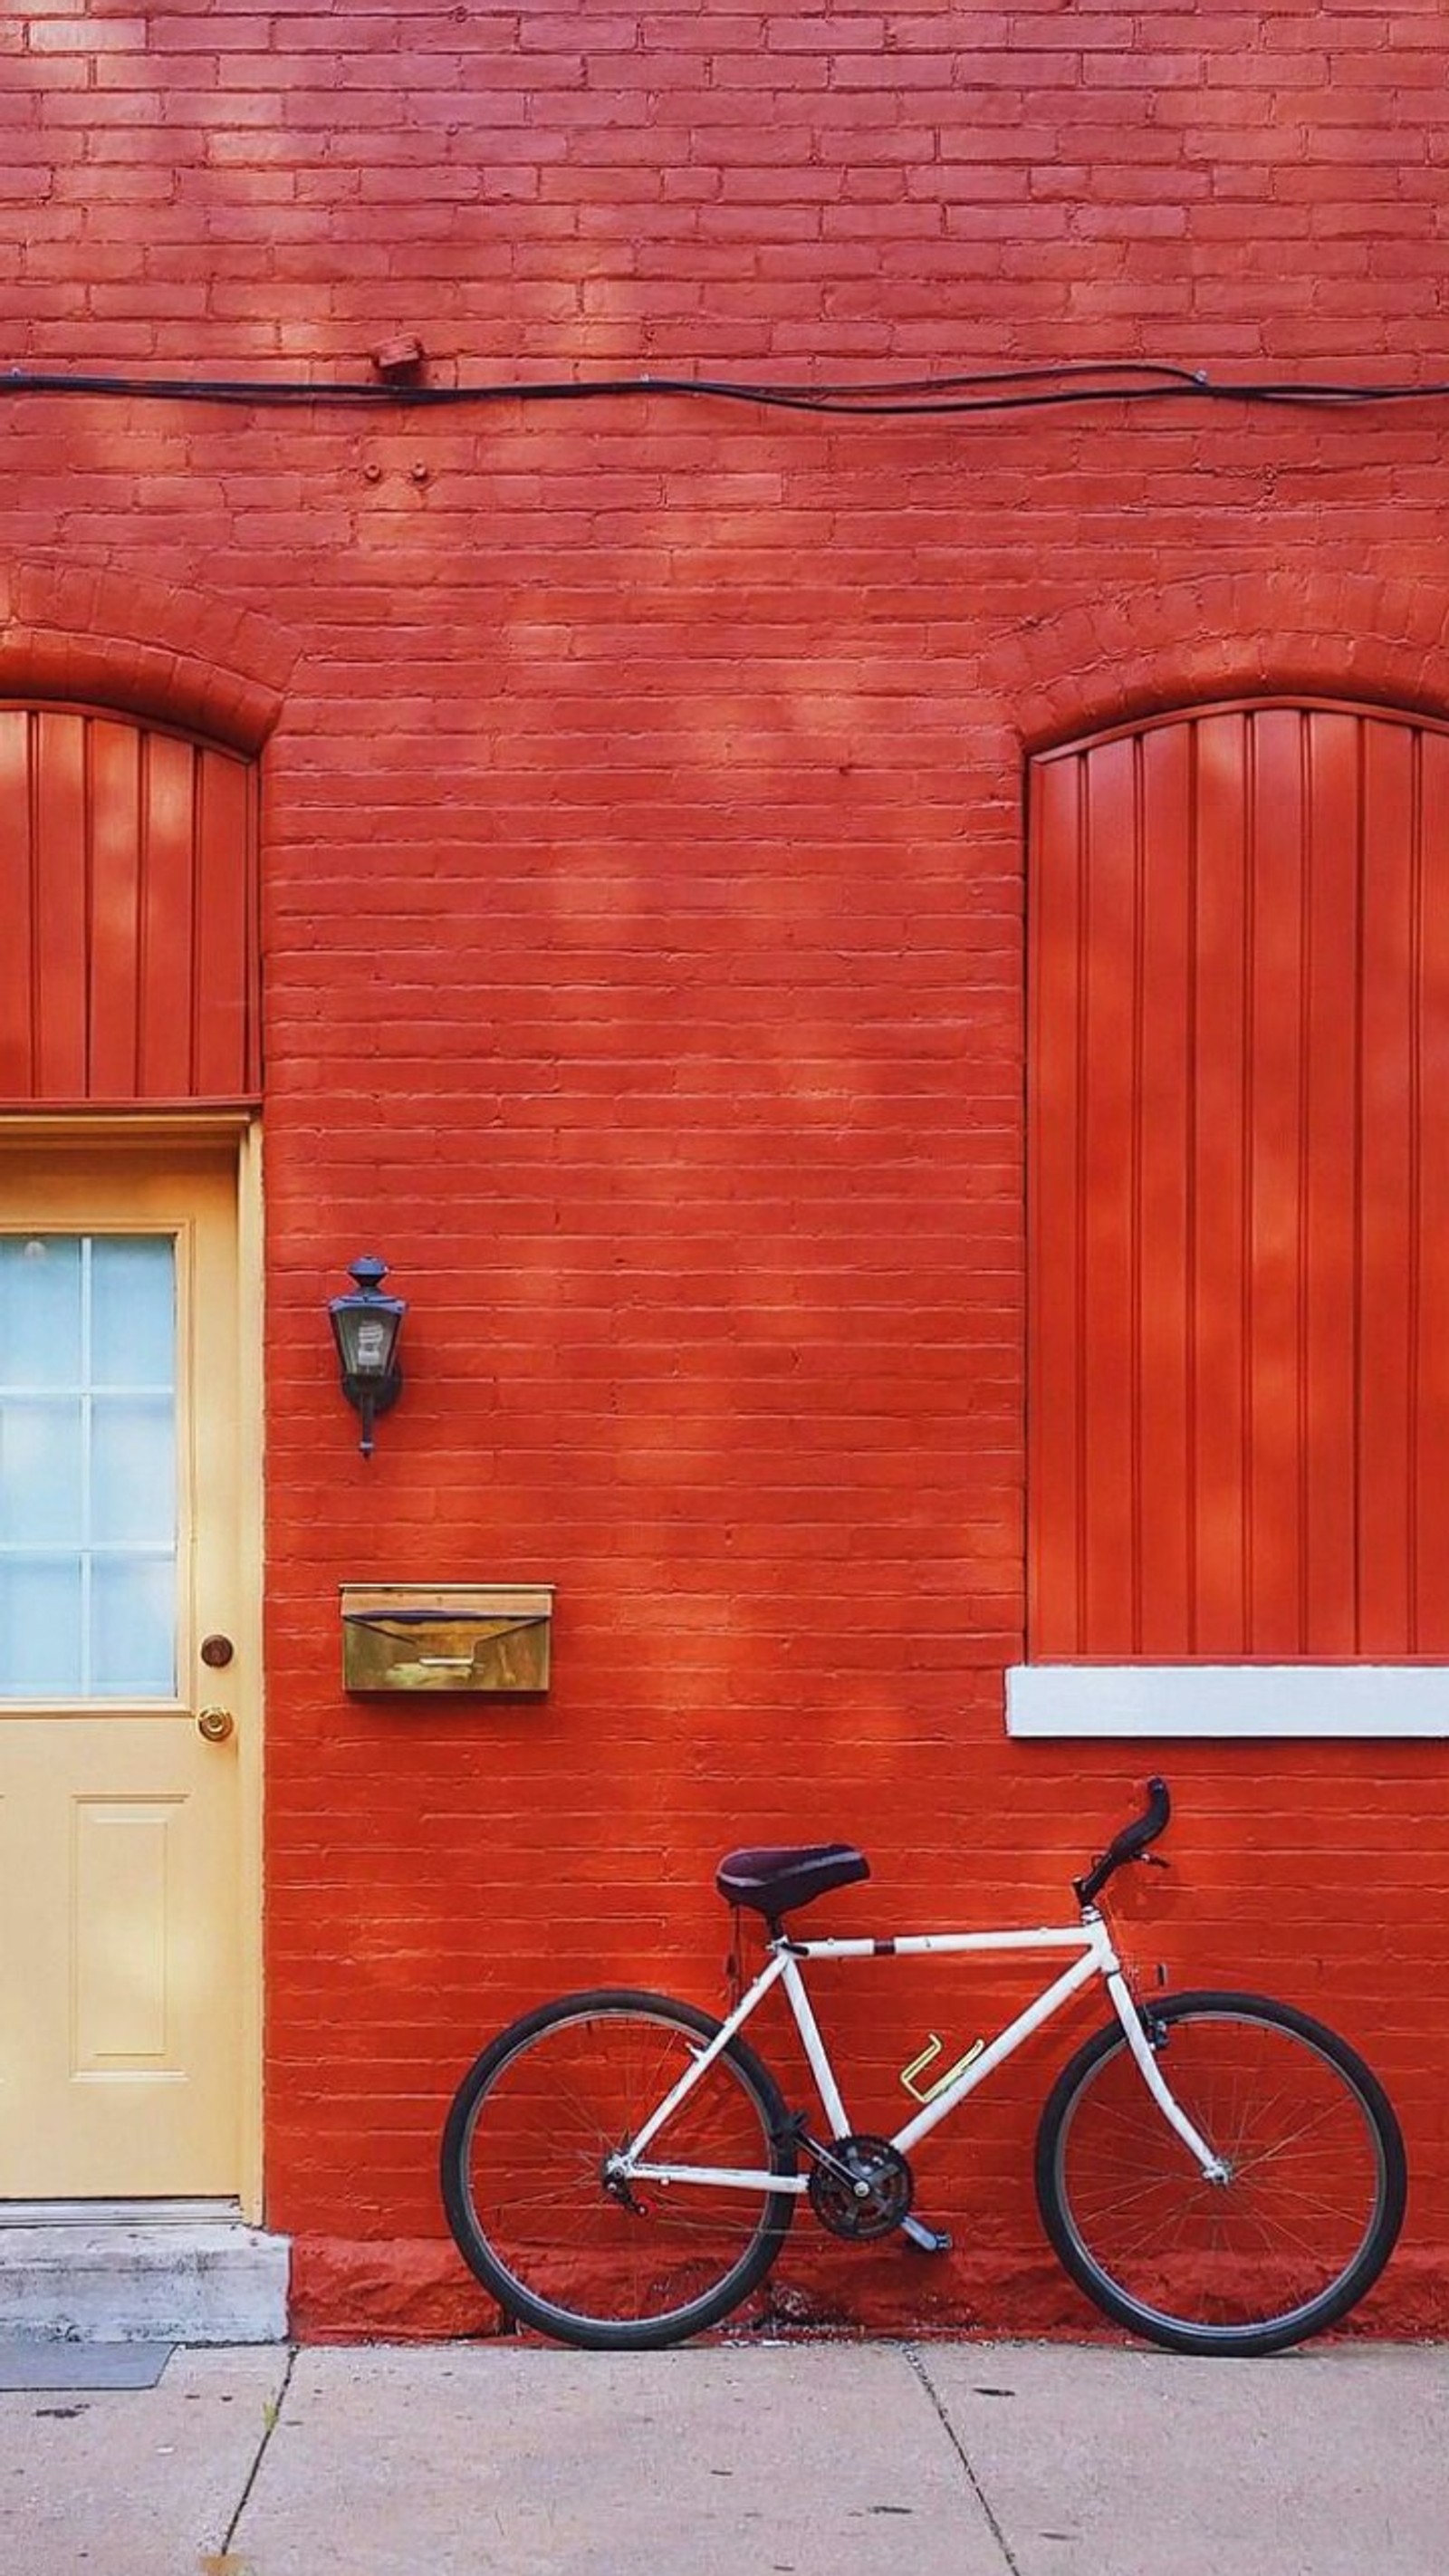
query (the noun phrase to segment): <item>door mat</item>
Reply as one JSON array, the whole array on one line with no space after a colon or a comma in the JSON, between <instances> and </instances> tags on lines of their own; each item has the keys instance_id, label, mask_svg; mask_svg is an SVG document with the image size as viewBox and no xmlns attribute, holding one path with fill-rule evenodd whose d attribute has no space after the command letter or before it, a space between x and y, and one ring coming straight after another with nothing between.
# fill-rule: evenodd
<instances>
[{"instance_id":1,"label":"door mat","mask_svg":"<svg viewBox=\"0 0 1449 2576\"><path fill-rule=\"evenodd\" d=\"M0 2392L142 2389L156 2386L175 2346L169 2343L131 2342L93 2342L18 2336L0 2336Z\"/></svg>"}]
</instances>

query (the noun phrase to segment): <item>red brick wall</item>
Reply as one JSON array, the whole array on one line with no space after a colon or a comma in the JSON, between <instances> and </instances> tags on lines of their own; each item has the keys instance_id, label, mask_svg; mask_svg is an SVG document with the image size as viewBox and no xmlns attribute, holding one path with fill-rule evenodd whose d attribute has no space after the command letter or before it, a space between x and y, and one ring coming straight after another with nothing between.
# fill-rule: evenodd
<instances>
[{"instance_id":1,"label":"red brick wall","mask_svg":"<svg viewBox=\"0 0 1449 2576\"><path fill-rule=\"evenodd\" d=\"M1436 404L1328 411L1120 402L963 422L844 422L667 398L378 416L13 395L4 454L15 685L106 667L125 702L224 709L227 740L280 707L263 759L269 1262L269 2218L298 2236L299 2318L310 2331L464 2323L485 2313L437 2237L434 2142L450 2084L488 2029L540 1992L605 1975L717 1993L726 1926L708 1872L731 1840L843 1832L871 1849L877 1888L831 1906L852 1927L1042 1912L1124 1805L1153 1748L1008 1746L1000 1671L1020 1647L1022 1543L1021 786L1026 749L1121 714L1261 685L1449 709L1442 598L1443 418ZM818 380L1140 356L1248 376L1402 380L1438 367L1449 34L1438 9L760 8L132 8L71 0L13 17L0 35L5 347L28 367L362 379L377 341L416 330L436 384L672 372ZM1143 1955L1286 1992L1366 2039L1405 2112L1416 2176L1411 2242L1368 2319L1444 2323L1449 2209L1439 2042L1449 1844L1439 1747L1262 1744L1175 1750L1172 1906ZM792 2255L787 2276L843 2313L900 2322L973 2313L1007 2328L1082 2316L1052 2284L1027 2199L1028 2141L1048 2047L920 2181L966 2249L950 2266ZM556 1689L542 1708L393 1714L337 1690L336 1585L362 1577L557 1581ZM382 1250L409 1298L408 1391L364 1467L330 1370L322 1302L359 1250ZM932 2026L973 2035L980 2008L898 1968L840 2005L842 2028L899 2066Z\"/></svg>"}]
</instances>

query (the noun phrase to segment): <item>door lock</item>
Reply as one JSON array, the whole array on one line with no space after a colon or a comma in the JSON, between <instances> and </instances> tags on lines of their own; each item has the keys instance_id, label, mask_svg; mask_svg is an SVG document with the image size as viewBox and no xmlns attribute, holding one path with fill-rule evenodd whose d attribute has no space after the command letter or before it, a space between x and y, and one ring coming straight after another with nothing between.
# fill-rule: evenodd
<instances>
[{"instance_id":1,"label":"door lock","mask_svg":"<svg viewBox=\"0 0 1449 2576\"><path fill-rule=\"evenodd\" d=\"M199 1712L197 1719L198 1730L209 1743L219 1744L226 1741L234 1733L235 1719L231 1711L218 1707L207 1707Z\"/></svg>"}]
</instances>

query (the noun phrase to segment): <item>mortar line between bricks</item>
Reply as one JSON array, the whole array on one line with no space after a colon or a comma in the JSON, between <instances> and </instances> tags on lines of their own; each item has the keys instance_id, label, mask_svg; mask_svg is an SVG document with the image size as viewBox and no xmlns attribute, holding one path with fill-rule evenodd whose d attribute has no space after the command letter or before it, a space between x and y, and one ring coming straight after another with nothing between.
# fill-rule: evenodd
<instances>
[{"instance_id":1,"label":"mortar line between bricks","mask_svg":"<svg viewBox=\"0 0 1449 2576\"><path fill-rule=\"evenodd\" d=\"M292 2345L288 2349L283 2377L275 2398L265 2413L261 2437L241 2494L222 2541L221 2554L224 2560L230 2553L242 2518L254 2489L263 2461L280 2421L298 2356L298 2346Z\"/></svg>"},{"instance_id":2,"label":"mortar line between bricks","mask_svg":"<svg viewBox=\"0 0 1449 2576\"><path fill-rule=\"evenodd\" d=\"M1022 2576L1022 2571L934 2384L918 2347L906 2343L902 2348L907 2363L925 2392L952 2447L1000 2552L1004 2564L1011 2576Z\"/></svg>"}]
</instances>

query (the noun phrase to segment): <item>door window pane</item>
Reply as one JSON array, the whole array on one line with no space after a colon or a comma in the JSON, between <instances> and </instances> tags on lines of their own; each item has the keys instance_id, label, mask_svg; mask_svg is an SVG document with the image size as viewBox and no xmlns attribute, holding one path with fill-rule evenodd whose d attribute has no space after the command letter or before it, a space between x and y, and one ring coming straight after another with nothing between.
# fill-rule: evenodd
<instances>
[{"instance_id":1,"label":"door window pane","mask_svg":"<svg viewBox=\"0 0 1449 2576\"><path fill-rule=\"evenodd\" d=\"M0 1363L6 1383L31 1390L77 1384L82 1364L82 1246L78 1237L0 1237Z\"/></svg>"},{"instance_id":2,"label":"door window pane","mask_svg":"<svg viewBox=\"0 0 1449 2576\"><path fill-rule=\"evenodd\" d=\"M0 1393L0 1542L33 1546L65 1541L78 1547L84 1536L84 1408L78 1395L36 1399Z\"/></svg>"},{"instance_id":3,"label":"door window pane","mask_svg":"<svg viewBox=\"0 0 1449 2576\"><path fill-rule=\"evenodd\" d=\"M119 1555L98 1557L93 1565L90 1608L91 1660L89 1696L165 1697L174 1689L173 1601L174 1575L169 1561Z\"/></svg>"},{"instance_id":4,"label":"door window pane","mask_svg":"<svg viewBox=\"0 0 1449 2576\"><path fill-rule=\"evenodd\" d=\"M3 1696L15 1699L73 1698L81 1694L83 1629L82 1570L78 1557L35 1559L22 1564L0 1552L0 1672L3 1676Z\"/></svg>"},{"instance_id":5,"label":"door window pane","mask_svg":"<svg viewBox=\"0 0 1449 2576\"><path fill-rule=\"evenodd\" d=\"M170 1389L174 1383L174 1331L173 1243L164 1237L112 1237L95 1239L90 1253L92 1382L97 1388Z\"/></svg>"},{"instance_id":6,"label":"door window pane","mask_svg":"<svg viewBox=\"0 0 1449 2576\"><path fill-rule=\"evenodd\" d=\"M169 1236L0 1238L0 1700L168 1697L175 1689L178 1565L175 1370L175 1246Z\"/></svg>"},{"instance_id":7,"label":"door window pane","mask_svg":"<svg viewBox=\"0 0 1449 2576\"><path fill-rule=\"evenodd\" d=\"M170 1543L175 1530L174 1407L169 1397L127 1399L97 1396L92 1405L90 1478L91 1536L94 1541Z\"/></svg>"}]
</instances>

